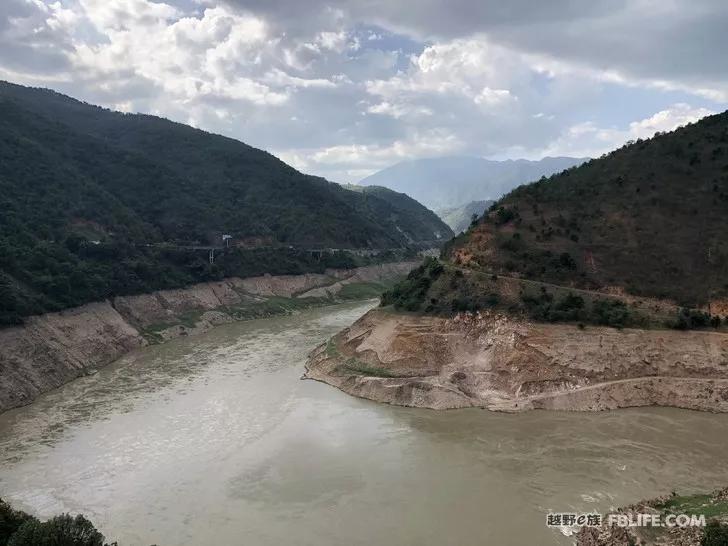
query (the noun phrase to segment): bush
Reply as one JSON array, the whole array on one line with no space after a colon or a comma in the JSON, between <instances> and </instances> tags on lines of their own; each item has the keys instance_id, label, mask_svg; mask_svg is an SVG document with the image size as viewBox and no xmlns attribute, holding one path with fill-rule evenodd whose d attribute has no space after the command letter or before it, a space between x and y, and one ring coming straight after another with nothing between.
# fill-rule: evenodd
<instances>
[{"instance_id":1,"label":"bush","mask_svg":"<svg viewBox=\"0 0 728 546\"><path fill-rule=\"evenodd\" d=\"M17 511L13 509L6 503L0 499L0 546L5 545L13 534L26 522L35 518L23 512Z\"/></svg>"},{"instance_id":2,"label":"bush","mask_svg":"<svg viewBox=\"0 0 728 546\"><path fill-rule=\"evenodd\" d=\"M701 541L701 546L728 546L728 525L723 524L715 520L711 520L706 526L703 537Z\"/></svg>"},{"instance_id":3,"label":"bush","mask_svg":"<svg viewBox=\"0 0 728 546\"><path fill-rule=\"evenodd\" d=\"M434 280L438 278L444 270L442 264L435 258L425 258L425 260L422 265L414 269L408 274L407 278L382 295L381 302L381 306L392 305L397 309L402 309L408 311L419 311L426 298L427 293Z\"/></svg>"},{"instance_id":4,"label":"bush","mask_svg":"<svg viewBox=\"0 0 728 546\"><path fill-rule=\"evenodd\" d=\"M715 328L719 327L721 323L720 317L712 317L707 313L693 309L682 308L679 313L675 323L674 327L681 330L705 328L709 325Z\"/></svg>"},{"instance_id":5,"label":"bush","mask_svg":"<svg viewBox=\"0 0 728 546\"><path fill-rule=\"evenodd\" d=\"M516 214L511 208L497 207L496 218L496 224L501 225L505 224L516 218Z\"/></svg>"},{"instance_id":6,"label":"bush","mask_svg":"<svg viewBox=\"0 0 728 546\"><path fill-rule=\"evenodd\" d=\"M55 517L45 522L41 522L34 518L23 523L7 542L7 546L104 546L104 537L94 526L91 522L82 515L72 516L68 514L64 514Z\"/></svg>"},{"instance_id":7,"label":"bush","mask_svg":"<svg viewBox=\"0 0 728 546\"><path fill-rule=\"evenodd\" d=\"M592 312L598 324L620 328L624 327L628 322L630 318L630 314L629 310L624 302L617 300L597 300L593 305Z\"/></svg>"},{"instance_id":8,"label":"bush","mask_svg":"<svg viewBox=\"0 0 728 546\"><path fill-rule=\"evenodd\" d=\"M577 270L577 265L574 259L568 252L563 252L559 257L559 265L563 268L569 270Z\"/></svg>"}]
</instances>

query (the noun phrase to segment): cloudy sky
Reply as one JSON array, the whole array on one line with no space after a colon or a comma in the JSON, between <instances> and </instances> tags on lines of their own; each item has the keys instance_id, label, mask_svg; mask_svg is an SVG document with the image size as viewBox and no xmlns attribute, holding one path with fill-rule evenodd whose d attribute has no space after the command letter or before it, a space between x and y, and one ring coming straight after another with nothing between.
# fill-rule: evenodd
<instances>
[{"instance_id":1,"label":"cloudy sky","mask_svg":"<svg viewBox=\"0 0 728 546\"><path fill-rule=\"evenodd\" d=\"M495 159L555 155L597 156L632 138L644 137L728 108L728 4L721 0L331 0L0 0L0 79L54 89L92 103L126 111L152 113L227 135L270 151L302 170L342 182L354 181L402 159L448 155L476 155Z\"/></svg>"}]
</instances>

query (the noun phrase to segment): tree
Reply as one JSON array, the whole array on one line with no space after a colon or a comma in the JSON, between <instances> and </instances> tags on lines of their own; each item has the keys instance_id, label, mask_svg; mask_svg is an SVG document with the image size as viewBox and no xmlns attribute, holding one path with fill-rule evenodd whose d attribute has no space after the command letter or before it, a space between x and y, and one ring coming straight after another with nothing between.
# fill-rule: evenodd
<instances>
[{"instance_id":1,"label":"tree","mask_svg":"<svg viewBox=\"0 0 728 546\"><path fill-rule=\"evenodd\" d=\"M29 520L19 527L7 543L7 546L105 546L104 537L94 526L91 522L82 515L72 516L68 514L64 514L55 517L45 522L41 522L36 519Z\"/></svg>"},{"instance_id":2,"label":"tree","mask_svg":"<svg viewBox=\"0 0 728 546\"><path fill-rule=\"evenodd\" d=\"M26 522L35 518L23 512L12 509L9 505L0 499L0 545L5 545L12 535Z\"/></svg>"}]
</instances>

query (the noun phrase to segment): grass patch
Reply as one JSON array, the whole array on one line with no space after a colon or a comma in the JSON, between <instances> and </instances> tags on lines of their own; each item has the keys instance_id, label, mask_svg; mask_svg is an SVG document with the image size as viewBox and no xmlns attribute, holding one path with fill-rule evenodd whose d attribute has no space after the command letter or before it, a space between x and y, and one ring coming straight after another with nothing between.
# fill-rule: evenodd
<instances>
[{"instance_id":1,"label":"grass patch","mask_svg":"<svg viewBox=\"0 0 728 546\"><path fill-rule=\"evenodd\" d=\"M347 300L370 299L379 297L391 286L377 282L358 282L344 285L337 295L337 298Z\"/></svg>"},{"instance_id":2,"label":"grass patch","mask_svg":"<svg viewBox=\"0 0 728 546\"><path fill-rule=\"evenodd\" d=\"M392 378L403 377L394 373L384 368L369 365L355 358L349 358L341 367L346 370L361 375L375 377Z\"/></svg>"},{"instance_id":3,"label":"grass patch","mask_svg":"<svg viewBox=\"0 0 728 546\"><path fill-rule=\"evenodd\" d=\"M333 337L328 340L325 351L327 356L333 358L338 357L340 354Z\"/></svg>"},{"instance_id":4,"label":"grass patch","mask_svg":"<svg viewBox=\"0 0 728 546\"><path fill-rule=\"evenodd\" d=\"M186 328L194 328L199 321L205 310L194 310L183 314L173 320L152 324L139 330L141 334L149 343L158 343L163 341L162 331L177 326L182 326Z\"/></svg>"},{"instance_id":5,"label":"grass patch","mask_svg":"<svg viewBox=\"0 0 728 546\"><path fill-rule=\"evenodd\" d=\"M284 314L290 314L296 311L321 306L332 302L327 298L289 298L277 296L273 296L263 301L227 307L224 310L230 314L237 320L244 320L260 318Z\"/></svg>"},{"instance_id":6,"label":"grass patch","mask_svg":"<svg viewBox=\"0 0 728 546\"><path fill-rule=\"evenodd\" d=\"M728 515L728 500L715 500L708 494L697 494L686 496L674 496L666 502L655 507L665 512L704 515L706 519Z\"/></svg>"}]
</instances>

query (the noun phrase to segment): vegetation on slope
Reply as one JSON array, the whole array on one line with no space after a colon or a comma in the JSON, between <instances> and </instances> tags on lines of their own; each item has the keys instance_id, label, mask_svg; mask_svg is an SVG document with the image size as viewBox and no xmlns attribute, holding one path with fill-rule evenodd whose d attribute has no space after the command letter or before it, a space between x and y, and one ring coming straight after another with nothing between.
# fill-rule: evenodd
<instances>
[{"instance_id":1,"label":"vegetation on slope","mask_svg":"<svg viewBox=\"0 0 728 546\"><path fill-rule=\"evenodd\" d=\"M421 241L439 242L449 240L454 234L450 227L433 212L404 193L400 193L381 186L368 186L346 185L346 189L359 193L363 196L362 203L378 218L389 218L414 243Z\"/></svg>"},{"instance_id":2,"label":"vegetation on slope","mask_svg":"<svg viewBox=\"0 0 728 546\"><path fill-rule=\"evenodd\" d=\"M451 242L443 255L454 262L503 274L593 290L617 287L631 294L670 299L687 306L697 306L728 296L728 113L709 117L668 134L660 134L649 140L631 142L606 156L532 184L519 187L494 205L472 230Z\"/></svg>"},{"instance_id":3,"label":"vegetation on slope","mask_svg":"<svg viewBox=\"0 0 728 546\"><path fill-rule=\"evenodd\" d=\"M678 546L688 544L707 546L728 546L728 489L723 488L708 494L679 495L674 493L618 509L619 513L631 516L638 514L651 514L664 519L669 516L684 515L691 517L702 517L705 521L705 527L695 526L631 526L627 528L602 524L602 528L582 527L575 535L577 546L600 544L658 544L662 546Z\"/></svg>"},{"instance_id":4,"label":"vegetation on slope","mask_svg":"<svg viewBox=\"0 0 728 546\"><path fill-rule=\"evenodd\" d=\"M81 515L74 516L63 514L44 522L26 513L12 509L9 505L0 499L0 546L116 546L106 544L103 536L88 519Z\"/></svg>"},{"instance_id":5,"label":"vegetation on slope","mask_svg":"<svg viewBox=\"0 0 728 546\"><path fill-rule=\"evenodd\" d=\"M728 298L728 163L728 112L646 141L632 142L608 155L532 184L521 186L492 206L469 230L450 241L442 251L443 263L432 263L416 271L386 295L383 302L404 310L443 314L496 308L541 321L627 326L690 328L717 328L728 322L724 309L714 305Z\"/></svg>"},{"instance_id":6,"label":"vegetation on slope","mask_svg":"<svg viewBox=\"0 0 728 546\"><path fill-rule=\"evenodd\" d=\"M298 273L365 264L369 261L343 253L310 254L309 249L402 249L437 238L426 209L412 200L404 202L353 192L319 178L303 175L269 154L239 142L151 116L122 114L91 106L47 90L31 89L0 82L0 325L20 322L23 316L57 310L112 296L174 287L234 275ZM232 235L232 249L218 251L214 265L208 262L209 247L220 246L222 234ZM390 253L377 259L396 258Z\"/></svg>"},{"instance_id":7,"label":"vegetation on slope","mask_svg":"<svg viewBox=\"0 0 728 546\"><path fill-rule=\"evenodd\" d=\"M590 324L617 327L678 327L679 309L673 306L654 307L650 302L637 300L629 304L617 297L534 281L502 277L481 271L457 267L430 257L422 266L411 271L408 277L382 296L382 305L392 305L399 310L449 316L457 313L496 310L517 314L539 322L570 322L583 325ZM701 318L700 324L686 323L683 328L706 327L711 326L710 317L703 313L694 315Z\"/></svg>"}]
</instances>

